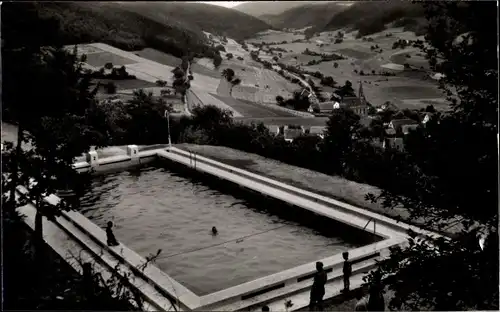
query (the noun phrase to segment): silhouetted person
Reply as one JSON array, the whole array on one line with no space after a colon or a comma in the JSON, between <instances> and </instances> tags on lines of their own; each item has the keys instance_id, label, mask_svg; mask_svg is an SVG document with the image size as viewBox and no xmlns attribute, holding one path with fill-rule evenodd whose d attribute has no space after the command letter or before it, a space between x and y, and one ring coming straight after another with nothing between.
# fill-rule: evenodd
<instances>
[{"instance_id":1,"label":"silhouetted person","mask_svg":"<svg viewBox=\"0 0 500 312\"><path fill-rule=\"evenodd\" d=\"M327 279L327 275L323 268L323 262L316 262L316 267L317 271L314 277L314 279L310 294L310 302L309 306L312 311L315 305L318 307L318 310L322 310L322 305L323 297L325 293L325 286Z\"/></svg>"},{"instance_id":2,"label":"silhouetted person","mask_svg":"<svg viewBox=\"0 0 500 312\"><path fill-rule=\"evenodd\" d=\"M212 233L213 235L217 235L218 233L218 231L216 227L214 225L212 228Z\"/></svg>"},{"instance_id":3,"label":"silhouetted person","mask_svg":"<svg viewBox=\"0 0 500 312\"><path fill-rule=\"evenodd\" d=\"M370 287L369 293L369 297L367 306L367 310L370 311L384 311L385 309L385 301L382 293L383 287L381 281L380 275L376 272L375 273L375 278Z\"/></svg>"},{"instance_id":4,"label":"silhouetted person","mask_svg":"<svg viewBox=\"0 0 500 312\"><path fill-rule=\"evenodd\" d=\"M350 277L352 273L352 266L350 262L349 261L349 253L347 252L343 252L342 255L344 259L343 270L344 289L340 292L348 292L350 288Z\"/></svg>"},{"instance_id":5,"label":"silhouetted person","mask_svg":"<svg viewBox=\"0 0 500 312\"><path fill-rule=\"evenodd\" d=\"M107 241L108 246L118 246L119 244L116 239L114 235L112 230L113 224L111 221L108 221L106 229Z\"/></svg>"},{"instance_id":6,"label":"silhouetted person","mask_svg":"<svg viewBox=\"0 0 500 312\"><path fill-rule=\"evenodd\" d=\"M269 312L270 310L270 308L266 305L262 307L262 311L265 312Z\"/></svg>"},{"instance_id":7,"label":"silhouetted person","mask_svg":"<svg viewBox=\"0 0 500 312\"><path fill-rule=\"evenodd\" d=\"M92 268L90 263L84 263L82 267L83 269L82 275L83 279L83 282L84 292L87 302L91 302L94 296L93 285L93 283Z\"/></svg>"}]
</instances>

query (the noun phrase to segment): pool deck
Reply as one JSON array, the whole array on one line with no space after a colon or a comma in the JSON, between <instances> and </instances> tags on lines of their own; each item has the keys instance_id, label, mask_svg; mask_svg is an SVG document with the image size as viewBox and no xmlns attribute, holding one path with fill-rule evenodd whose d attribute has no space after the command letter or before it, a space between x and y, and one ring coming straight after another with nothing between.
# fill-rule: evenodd
<instances>
[{"instance_id":1,"label":"pool deck","mask_svg":"<svg viewBox=\"0 0 500 312\"><path fill-rule=\"evenodd\" d=\"M61 254L67 254L68 250L75 254L84 251L98 263L104 263L104 271L109 270L115 263L119 263L126 271L131 272L138 278L134 286L141 291L152 310L172 311L168 297L175 298L177 310L216 310L220 311L259 310L262 305L268 305L273 310L285 310L284 300L291 300L293 304L290 311L306 307L309 303L309 294L315 269L315 261L203 296L198 296L163 272L153 264L148 265L145 271L134 269L147 260L122 244L118 247L108 247L105 242L105 232L78 212L70 211L55 219L56 226L44 225L46 242ZM384 239L369 245L349 250L350 258L353 262L353 274L351 278L351 289L360 288L364 274L375 267L376 260L389 255L389 247L404 244L407 240L407 230L411 229L420 234L439 236L439 235L339 201L294 187L286 184L173 147L160 146L156 149L139 150L137 146L129 146L125 154L95 159L91 163L81 160L74 165L80 172L92 169L106 170L119 164L119 168L140 164L155 158L164 159L239 185L250 190L308 210L316 214L342 222L348 225L374 233ZM317 261L322 261L328 277L325 299L338 296L343 285L342 274L342 266L343 260L340 253ZM20 208L21 212L30 216L26 222L33 224L35 208L28 205ZM54 203L59 200L56 195L50 195L45 200ZM54 234L59 230L67 234ZM89 159L96 156L95 151ZM67 243L75 240L79 243ZM43 220L48 224L52 222Z\"/></svg>"}]
</instances>

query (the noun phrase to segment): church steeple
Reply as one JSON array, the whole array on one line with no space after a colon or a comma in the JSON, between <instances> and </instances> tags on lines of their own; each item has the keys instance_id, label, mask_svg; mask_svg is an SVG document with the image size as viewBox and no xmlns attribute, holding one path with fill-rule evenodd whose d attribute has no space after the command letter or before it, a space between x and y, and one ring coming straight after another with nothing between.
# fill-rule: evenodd
<instances>
[{"instance_id":1,"label":"church steeple","mask_svg":"<svg viewBox=\"0 0 500 312\"><path fill-rule=\"evenodd\" d=\"M362 101L361 102L364 104L366 101L363 91L362 85L362 81L360 79L359 84L358 98Z\"/></svg>"}]
</instances>

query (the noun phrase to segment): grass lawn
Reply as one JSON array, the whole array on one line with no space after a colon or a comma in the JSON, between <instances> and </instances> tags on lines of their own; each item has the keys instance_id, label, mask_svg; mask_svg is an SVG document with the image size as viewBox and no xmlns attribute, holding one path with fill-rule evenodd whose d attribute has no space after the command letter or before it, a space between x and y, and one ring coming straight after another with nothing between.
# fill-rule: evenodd
<instances>
[{"instance_id":1,"label":"grass lawn","mask_svg":"<svg viewBox=\"0 0 500 312\"><path fill-rule=\"evenodd\" d=\"M247 41L253 43L259 43L263 42L267 43L272 42L279 42L286 41L290 42L294 40L300 39L304 39L304 35L302 34L298 34L296 35L292 33L288 32L269 30L271 31L262 32L256 35L258 36Z\"/></svg>"},{"instance_id":2,"label":"grass lawn","mask_svg":"<svg viewBox=\"0 0 500 312\"><path fill-rule=\"evenodd\" d=\"M183 149L191 151L201 155L272 179L325 196L332 198L396 219L407 219L409 215L408 211L403 208L396 208L391 210L384 208L380 203L372 203L365 200L365 195L369 193L380 194L380 189L371 185L354 182L337 176L331 176L314 171L289 165L275 160L263 157L259 155L243 152L238 150L220 146L199 145L189 144L178 144L177 147ZM443 233L451 235L461 228L452 226ZM421 225L422 220L411 220L411 224Z\"/></svg>"},{"instance_id":3,"label":"grass lawn","mask_svg":"<svg viewBox=\"0 0 500 312\"><path fill-rule=\"evenodd\" d=\"M109 62L116 66L128 65L137 63L137 61L129 59L119 55L108 52L100 52L98 53L92 53L87 55L86 63L90 65L98 68L102 67Z\"/></svg>"},{"instance_id":4,"label":"grass lawn","mask_svg":"<svg viewBox=\"0 0 500 312\"><path fill-rule=\"evenodd\" d=\"M101 82L102 86L101 89L104 89L104 85L108 83L108 82L112 82L116 85L117 89L117 90L121 90L138 89L156 87L156 84L151 82L146 81L139 79L120 80L104 79L96 79L95 78L94 83Z\"/></svg>"}]
</instances>

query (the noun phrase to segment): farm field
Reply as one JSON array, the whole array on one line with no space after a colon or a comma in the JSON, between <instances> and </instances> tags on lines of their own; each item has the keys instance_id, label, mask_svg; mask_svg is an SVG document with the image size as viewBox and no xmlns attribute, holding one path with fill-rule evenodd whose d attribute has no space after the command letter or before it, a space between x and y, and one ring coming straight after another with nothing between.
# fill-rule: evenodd
<instances>
[{"instance_id":1,"label":"farm field","mask_svg":"<svg viewBox=\"0 0 500 312\"><path fill-rule=\"evenodd\" d=\"M182 61L181 59L176 57L154 49L147 48L142 50L133 52L134 54L139 56L159 63L165 65L169 66L176 67L181 65ZM205 66L200 65L194 62L191 65L191 69L195 75L196 74L203 75L215 78L220 78L220 72L214 69L210 69ZM213 60L209 60L210 62Z\"/></svg>"},{"instance_id":2,"label":"farm field","mask_svg":"<svg viewBox=\"0 0 500 312\"><path fill-rule=\"evenodd\" d=\"M299 53L290 53L292 54L288 54L279 60L279 62L284 63L284 64L293 66L300 65L305 65L310 61L317 61L321 60L321 57L317 56L306 55Z\"/></svg>"},{"instance_id":3,"label":"farm field","mask_svg":"<svg viewBox=\"0 0 500 312\"><path fill-rule=\"evenodd\" d=\"M264 117L289 117L293 115L283 111L278 110L274 110L265 106L249 101L242 100L233 98L228 96L223 96L211 93L210 95L215 98L223 102L227 105L231 107L245 117L261 118Z\"/></svg>"},{"instance_id":4,"label":"farm field","mask_svg":"<svg viewBox=\"0 0 500 312\"><path fill-rule=\"evenodd\" d=\"M431 99L436 107L447 105L442 101L443 95L436 82L429 77L427 60L419 49L411 47L403 49L392 49L393 43L399 39L412 40L423 39L423 37L417 37L411 32L404 32L402 28L391 28L382 32L368 36L372 41L356 39L356 32L344 32L344 39L342 43L336 44L330 42L338 32L324 32L311 39L311 43L290 43L277 46L294 52L283 53L283 57L278 61L291 65L299 65L305 70L313 72L319 71L326 76L332 76L339 85L343 85L347 80L351 81L355 90L359 88L359 82L363 81L363 87L366 98L371 104L380 105L387 101L391 101L402 108L420 108L426 106ZM340 53L348 59L320 63L316 65L309 66L305 65L311 57L299 54L307 48L310 50L325 53ZM390 72L397 76L389 76L376 75L381 71ZM408 63L414 70L404 70L403 64ZM323 47L317 47L316 40L326 42ZM362 71L367 75L360 75L353 70ZM314 82L319 86L319 79L313 78ZM375 45L379 47L375 50L370 48ZM294 60L293 56L297 56L298 60ZM337 69L333 66L337 62ZM375 70L375 76L371 72ZM328 92L333 90L323 90Z\"/></svg>"},{"instance_id":5,"label":"farm field","mask_svg":"<svg viewBox=\"0 0 500 312\"><path fill-rule=\"evenodd\" d=\"M117 66L128 65L137 63L137 61L118 55L108 52L95 52L93 53L87 54L87 58L86 63L94 67L98 67L98 68L102 67L107 63L112 63L115 67Z\"/></svg>"},{"instance_id":6,"label":"farm field","mask_svg":"<svg viewBox=\"0 0 500 312\"><path fill-rule=\"evenodd\" d=\"M293 96L293 91L299 88L299 86L288 81L272 70L264 69L262 65L248 62L242 63L239 61L229 61L221 66L221 70L228 68L235 70L235 76L241 79L241 85L233 88L232 96L236 98L251 101L266 103L275 103L275 99L278 94L285 98L289 98ZM221 82L217 92L217 93L223 95L229 95L225 80Z\"/></svg>"},{"instance_id":7,"label":"farm field","mask_svg":"<svg viewBox=\"0 0 500 312\"><path fill-rule=\"evenodd\" d=\"M100 55L99 60L100 63L112 62L116 59L129 59L132 63L124 65L130 74L135 75L138 79L154 83L158 80L163 80L170 84L173 82L173 77L172 70L176 67L171 65L162 64L152 60L138 56L133 53L129 52L101 43L92 43L94 44L83 45L79 45L79 53L82 53L87 50L98 51L103 51L108 53L98 52L93 52L88 55L92 55L95 53ZM192 82L191 80L191 85L196 87L201 90L205 90L208 92L212 92L216 90L220 79L218 79L200 74L197 74ZM165 63L173 64L173 59L165 56L163 59Z\"/></svg>"},{"instance_id":8,"label":"farm field","mask_svg":"<svg viewBox=\"0 0 500 312\"><path fill-rule=\"evenodd\" d=\"M279 42L286 41L291 42L291 41L304 38L304 34L295 34L288 32L279 31L271 30L267 30L267 31L259 33L256 37L249 40L247 41L250 43L259 43L264 42L266 43L271 42Z\"/></svg>"},{"instance_id":9,"label":"farm field","mask_svg":"<svg viewBox=\"0 0 500 312\"><path fill-rule=\"evenodd\" d=\"M235 118L235 121L241 122L245 124L249 124L253 123L257 124L261 122L267 125L285 126L286 125L295 125L307 127L316 126L325 126L328 119L327 117L304 118L300 117L294 117L273 117L255 118L251 118L245 117Z\"/></svg>"}]
</instances>

